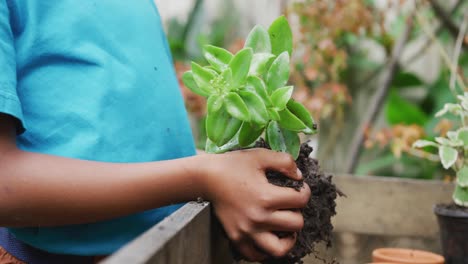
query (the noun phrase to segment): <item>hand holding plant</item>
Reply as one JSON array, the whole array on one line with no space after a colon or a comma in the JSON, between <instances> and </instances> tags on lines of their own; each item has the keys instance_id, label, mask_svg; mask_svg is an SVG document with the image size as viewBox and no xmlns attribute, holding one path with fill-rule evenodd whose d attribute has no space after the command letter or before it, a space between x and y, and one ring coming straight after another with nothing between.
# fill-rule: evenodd
<instances>
[{"instance_id":1,"label":"hand holding plant","mask_svg":"<svg viewBox=\"0 0 468 264\"><path fill-rule=\"evenodd\" d=\"M243 255L252 259L263 259L267 256L254 248L258 247L275 258L268 258L265 263L302 263L301 259L306 255L312 253L316 242L323 241L330 245L332 231L331 218L335 213L336 188L331 181L331 176L325 176L319 169L318 162L308 157L312 150L306 143L301 145L298 133L311 134L316 133L316 126L310 114L303 105L292 99L293 87L288 85L290 70L290 58L293 46L291 29L285 17L281 17L274 21L268 30L256 25L247 38L244 48L235 54L221 48L209 45L204 47L204 56L209 65L203 67L193 62L191 71L186 72L182 78L186 86L195 93L207 98L206 134L208 138L205 150L209 153L223 153L231 150L256 147L269 148L278 153L263 149L255 149L236 151L214 156L212 166L226 169L236 163L236 172L243 175L229 181L225 175L219 175L219 179L214 180L224 191L216 193L215 197L207 197L212 201L217 215L223 224L227 234ZM303 174L303 180L298 180L290 170L297 167ZM273 153L287 158L282 162L278 159L272 161ZM230 156L231 162L227 165L221 157ZM309 199L300 204L299 194ZM219 174L224 174L224 170L218 169ZM258 140L264 134L264 141ZM252 167L258 168L254 173ZM314 190L313 196L309 191Z\"/></svg>"}]
</instances>

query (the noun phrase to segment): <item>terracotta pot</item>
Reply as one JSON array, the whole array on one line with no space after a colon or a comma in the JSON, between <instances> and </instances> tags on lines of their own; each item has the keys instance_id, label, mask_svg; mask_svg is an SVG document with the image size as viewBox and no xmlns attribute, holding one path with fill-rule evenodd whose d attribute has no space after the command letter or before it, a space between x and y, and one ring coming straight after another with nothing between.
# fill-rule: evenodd
<instances>
[{"instance_id":1,"label":"terracotta pot","mask_svg":"<svg viewBox=\"0 0 468 264\"><path fill-rule=\"evenodd\" d=\"M440 230L442 249L447 264L468 263L468 214L466 211L458 210L452 206L442 205L438 205L433 209L438 219Z\"/></svg>"},{"instance_id":2,"label":"terracotta pot","mask_svg":"<svg viewBox=\"0 0 468 264\"><path fill-rule=\"evenodd\" d=\"M381 248L373 251L372 255L374 263L382 262L402 264L444 264L444 259L442 256L429 252L418 250L407 249L393 248Z\"/></svg>"}]
</instances>

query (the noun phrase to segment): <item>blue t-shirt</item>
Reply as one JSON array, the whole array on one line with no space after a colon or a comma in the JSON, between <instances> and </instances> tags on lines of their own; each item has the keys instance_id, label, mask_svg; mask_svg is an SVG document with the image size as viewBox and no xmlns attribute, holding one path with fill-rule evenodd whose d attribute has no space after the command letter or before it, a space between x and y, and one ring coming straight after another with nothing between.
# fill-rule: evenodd
<instances>
[{"instance_id":1,"label":"blue t-shirt","mask_svg":"<svg viewBox=\"0 0 468 264\"><path fill-rule=\"evenodd\" d=\"M87 160L111 162L141 162L173 159L193 155L195 149L186 113L158 12L152 0L125 1L116 0L0 0L0 112L15 116L21 123L16 145L23 150ZM136 237L179 207L175 205L99 223L46 228L15 228L9 229L17 238L35 247L49 252L82 255L109 254Z\"/></svg>"}]
</instances>

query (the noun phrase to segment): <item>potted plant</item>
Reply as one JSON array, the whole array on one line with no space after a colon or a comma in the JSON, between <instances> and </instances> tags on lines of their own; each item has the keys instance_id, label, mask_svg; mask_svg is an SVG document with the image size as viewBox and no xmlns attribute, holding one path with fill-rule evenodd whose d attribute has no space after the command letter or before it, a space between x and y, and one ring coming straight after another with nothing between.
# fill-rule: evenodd
<instances>
[{"instance_id":1,"label":"potted plant","mask_svg":"<svg viewBox=\"0 0 468 264\"><path fill-rule=\"evenodd\" d=\"M458 95L458 104L447 103L436 115L436 118L446 114L452 114L459 118L459 126L456 130L450 131L444 136L436 137L435 141L421 140L416 141L413 146L418 148L433 147L437 149L442 164L445 169L452 169L456 172L455 190L453 194L453 204L439 204L434 207L434 211L438 218L440 229L443 253L448 264L453 263L468 263L468 158L468 91L462 95Z\"/></svg>"},{"instance_id":2,"label":"potted plant","mask_svg":"<svg viewBox=\"0 0 468 264\"><path fill-rule=\"evenodd\" d=\"M317 161L309 158L312 148L305 143L301 147L299 133L310 135L315 134L317 128L310 114L304 106L291 98L294 87L288 85L290 70L290 58L293 46L291 29L286 18L281 16L271 24L268 30L260 26L254 27L247 37L244 48L235 54L219 47L206 45L202 53L209 64L205 66L192 62L190 71L186 72L182 78L186 86L195 93L207 98L207 115L205 127L207 136L206 151L212 153L220 153L241 148L264 147L277 151L290 153L296 160L297 165L304 177L304 182L295 182L276 172L268 172L267 177L272 184L299 189L305 182L312 189L312 195L307 207L303 211L305 222L303 230L298 236L296 245L286 258L280 259L271 259L266 263L300 263L300 259L313 251L314 244L319 241L331 242L332 225L330 219L335 213L336 188L331 181L331 176L325 176L319 169Z\"/></svg>"}]
</instances>

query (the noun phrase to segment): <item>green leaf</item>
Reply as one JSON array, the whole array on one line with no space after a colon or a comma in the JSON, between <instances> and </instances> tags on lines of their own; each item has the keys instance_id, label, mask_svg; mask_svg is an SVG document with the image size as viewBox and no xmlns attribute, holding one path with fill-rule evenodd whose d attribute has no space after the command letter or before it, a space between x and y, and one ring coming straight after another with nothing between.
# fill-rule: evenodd
<instances>
[{"instance_id":1,"label":"green leaf","mask_svg":"<svg viewBox=\"0 0 468 264\"><path fill-rule=\"evenodd\" d=\"M417 141L413 143L412 147L415 148L422 148L431 146L434 147L438 148L440 146L436 143L431 141L425 140L417 140Z\"/></svg>"},{"instance_id":2,"label":"green leaf","mask_svg":"<svg viewBox=\"0 0 468 264\"><path fill-rule=\"evenodd\" d=\"M456 97L460 100L460 104L464 109L466 111L468 111L468 92L464 92L464 94L463 95L459 95Z\"/></svg>"},{"instance_id":3,"label":"green leaf","mask_svg":"<svg viewBox=\"0 0 468 264\"><path fill-rule=\"evenodd\" d=\"M256 53L271 53L271 44L269 35L265 28L259 25L256 25L249 34L247 38L245 43L245 47L249 47L252 48L253 52Z\"/></svg>"},{"instance_id":4,"label":"green leaf","mask_svg":"<svg viewBox=\"0 0 468 264\"><path fill-rule=\"evenodd\" d=\"M462 107L461 106L457 104L448 103L444 105L443 109L442 109L435 114L436 117L440 117L448 113L451 113L455 115L459 115L462 111Z\"/></svg>"},{"instance_id":5,"label":"green leaf","mask_svg":"<svg viewBox=\"0 0 468 264\"><path fill-rule=\"evenodd\" d=\"M291 131L300 132L307 129L307 126L297 117L293 114L287 109L285 109L281 111L278 111L279 117L280 115L279 125L284 128Z\"/></svg>"},{"instance_id":6,"label":"green leaf","mask_svg":"<svg viewBox=\"0 0 468 264\"><path fill-rule=\"evenodd\" d=\"M278 121L280 120L280 115L279 117L278 111L272 108L267 108L268 113L271 120Z\"/></svg>"},{"instance_id":7,"label":"green leaf","mask_svg":"<svg viewBox=\"0 0 468 264\"><path fill-rule=\"evenodd\" d=\"M273 59L275 58L275 56L269 53L257 53L253 55L253 57L249 71L249 75L262 76L268 69L268 67Z\"/></svg>"},{"instance_id":8,"label":"green leaf","mask_svg":"<svg viewBox=\"0 0 468 264\"><path fill-rule=\"evenodd\" d=\"M233 54L226 50L225 49L209 45L205 45L203 50L203 54L205 58L213 67L216 71L221 72L225 70L227 68L233 57Z\"/></svg>"},{"instance_id":9,"label":"green leaf","mask_svg":"<svg viewBox=\"0 0 468 264\"><path fill-rule=\"evenodd\" d=\"M300 103L295 101L296 100L290 99L287 105L287 109L293 114L301 120L311 131L310 133L312 134L316 133L316 126L314 121L309 111Z\"/></svg>"},{"instance_id":10,"label":"green leaf","mask_svg":"<svg viewBox=\"0 0 468 264\"><path fill-rule=\"evenodd\" d=\"M450 141L454 141L458 140L458 133L454 131L448 131L447 133L447 137Z\"/></svg>"},{"instance_id":11,"label":"green leaf","mask_svg":"<svg viewBox=\"0 0 468 264\"><path fill-rule=\"evenodd\" d=\"M224 101L225 101L226 108L229 114L234 117L240 120L247 122L249 122L251 118L250 115L249 110L245 103L239 95L239 94L231 92L226 96Z\"/></svg>"},{"instance_id":12,"label":"green leaf","mask_svg":"<svg viewBox=\"0 0 468 264\"><path fill-rule=\"evenodd\" d=\"M191 65L192 67L193 77L196 83L201 90L208 94L211 94L215 92L215 88L213 87L212 82L216 77L216 75L210 70L202 67L193 61Z\"/></svg>"},{"instance_id":13,"label":"green leaf","mask_svg":"<svg viewBox=\"0 0 468 264\"><path fill-rule=\"evenodd\" d=\"M227 69L223 71L221 75L222 77L223 82L221 85L222 90L226 92L233 90L235 88L233 82L232 70L229 68L227 68Z\"/></svg>"},{"instance_id":14,"label":"green leaf","mask_svg":"<svg viewBox=\"0 0 468 264\"><path fill-rule=\"evenodd\" d=\"M457 150L451 147L445 146L441 146L439 149L439 155L441 159L442 164L445 169L449 169L452 165L454 165L458 157L458 153Z\"/></svg>"},{"instance_id":15,"label":"green leaf","mask_svg":"<svg viewBox=\"0 0 468 264\"><path fill-rule=\"evenodd\" d=\"M292 95L293 91L293 86L287 86L285 87L279 88L273 92L271 96L271 100L273 104L273 106L279 110L283 110L286 106Z\"/></svg>"},{"instance_id":16,"label":"green leaf","mask_svg":"<svg viewBox=\"0 0 468 264\"><path fill-rule=\"evenodd\" d=\"M457 184L461 186L462 187L467 188L468 186L468 165L464 165L460 171L458 171L457 176Z\"/></svg>"},{"instance_id":17,"label":"green leaf","mask_svg":"<svg viewBox=\"0 0 468 264\"><path fill-rule=\"evenodd\" d=\"M403 88L408 87L419 86L424 85L424 83L419 77L412 73L399 71L395 76L393 81L392 84L394 87Z\"/></svg>"},{"instance_id":18,"label":"green leaf","mask_svg":"<svg viewBox=\"0 0 468 264\"><path fill-rule=\"evenodd\" d=\"M234 87L238 87L245 83L250 67L253 56L253 54L252 49L248 48L245 48L238 52L231 61L229 65L230 69L232 70L233 82Z\"/></svg>"},{"instance_id":19,"label":"green leaf","mask_svg":"<svg viewBox=\"0 0 468 264\"><path fill-rule=\"evenodd\" d=\"M249 146L253 143L260 137L263 132L265 128L264 126L258 126L248 122L244 122L240 130L239 135L239 144L241 147L245 147Z\"/></svg>"},{"instance_id":20,"label":"green leaf","mask_svg":"<svg viewBox=\"0 0 468 264\"><path fill-rule=\"evenodd\" d=\"M428 116L419 108L413 104L399 96L397 92L391 91L388 97L387 103L385 109L387 120L391 125L400 124L415 124L423 126L428 120Z\"/></svg>"},{"instance_id":21,"label":"green leaf","mask_svg":"<svg viewBox=\"0 0 468 264\"><path fill-rule=\"evenodd\" d=\"M196 94L206 97L208 97L210 91L206 91L200 88L195 81L192 71L188 71L184 73L182 77L182 80L186 87Z\"/></svg>"},{"instance_id":22,"label":"green leaf","mask_svg":"<svg viewBox=\"0 0 468 264\"><path fill-rule=\"evenodd\" d=\"M436 137L435 140L438 143L445 146L456 147L464 146L463 145L463 141L456 139L458 140L450 140L446 138L440 137Z\"/></svg>"},{"instance_id":23,"label":"green leaf","mask_svg":"<svg viewBox=\"0 0 468 264\"><path fill-rule=\"evenodd\" d=\"M217 146L223 146L233 138L241 127L242 121L239 120L233 117L224 109L220 109L219 111L209 113L206 119L206 130L208 138Z\"/></svg>"},{"instance_id":24,"label":"green leaf","mask_svg":"<svg viewBox=\"0 0 468 264\"><path fill-rule=\"evenodd\" d=\"M259 124L264 125L268 122L269 117L266 106L265 105L263 101L257 94L252 92L248 90L244 90L239 92L240 95L247 107L250 114L251 120L255 123Z\"/></svg>"},{"instance_id":25,"label":"green leaf","mask_svg":"<svg viewBox=\"0 0 468 264\"><path fill-rule=\"evenodd\" d=\"M462 141L464 146L466 147L464 148L468 148L468 130L467 128L463 128L459 130L458 129L457 138L458 140Z\"/></svg>"},{"instance_id":26,"label":"green leaf","mask_svg":"<svg viewBox=\"0 0 468 264\"><path fill-rule=\"evenodd\" d=\"M458 96L459 100L460 98L461 103L460 103L462 107L463 107L465 111L468 111L468 92L465 92L463 96Z\"/></svg>"},{"instance_id":27,"label":"green leaf","mask_svg":"<svg viewBox=\"0 0 468 264\"><path fill-rule=\"evenodd\" d=\"M216 112L216 111L220 110L223 105L223 100L224 100L222 96L215 94L213 94L208 98L207 103L208 113Z\"/></svg>"},{"instance_id":28,"label":"green leaf","mask_svg":"<svg viewBox=\"0 0 468 264\"><path fill-rule=\"evenodd\" d=\"M270 38L271 42L272 54L278 55L286 51L291 55L293 46L293 38L291 29L289 24L287 20L284 16L281 16L272 23L268 31Z\"/></svg>"},{"instance_id":29,"label":"green leaf","mask_svg":"<svg viewBox=\"0 0 468 264\"><path fill-rule=\"evenodd\" d=\"M276 58L270 67L268 71L266 80L267 88L270 94L277 89L285 86L288 81L290 72L290 60L289 56L287 52L283 52Z\"/></svg>"},{"instance_id":30,"label":"green leaf","mask_svg":"<svg viewBox=\"0 0 468 264\"><path fill-rule=\"evenodd\" d=\"M223 145L219 147L208 138L206 141L205 147L205 151L208 153L214 153L218 154L226 152L231 150L238 146L239 146L238 139L238 138L234 136L230 141Z\"/></svg>"},{"instance_id":31,"label":"green leaf","mask_svg":"<svg viewBox=\"0 0 468 264\"><path fill-rule=\"evenodd\" d=\"M272 103L268 94L266 86L263 80L256 76L250 76L247 78L246 89L253 92L260 96L267 106L271 106L273 104Z\"/></svg>"},{"instance_id":32,"label":"green leaf","mask_svg":"<svg viewBox=\"0 0 468 264\"><path fill-rule=\"evenodd\" d=\"M292 155L295 159L298 157L300 148L300 141L299 136L295 132L284 129L280 127L278 123L273 121L268 126L266 132L266 140L272 149L273 150L282 152L286 152Z\"/></svg>"},{"instance_id":33,"label":"green leaf","mask_svg":"<svg viewBox=\"0 0 468 264\"><path fill-rule=\"evenodd\" d=\"M456 185L455 191L453 195L453 199L456 204L460 206L468 207L468 188L464 188L458 185Z\"/></svg>"}]
</instances>

